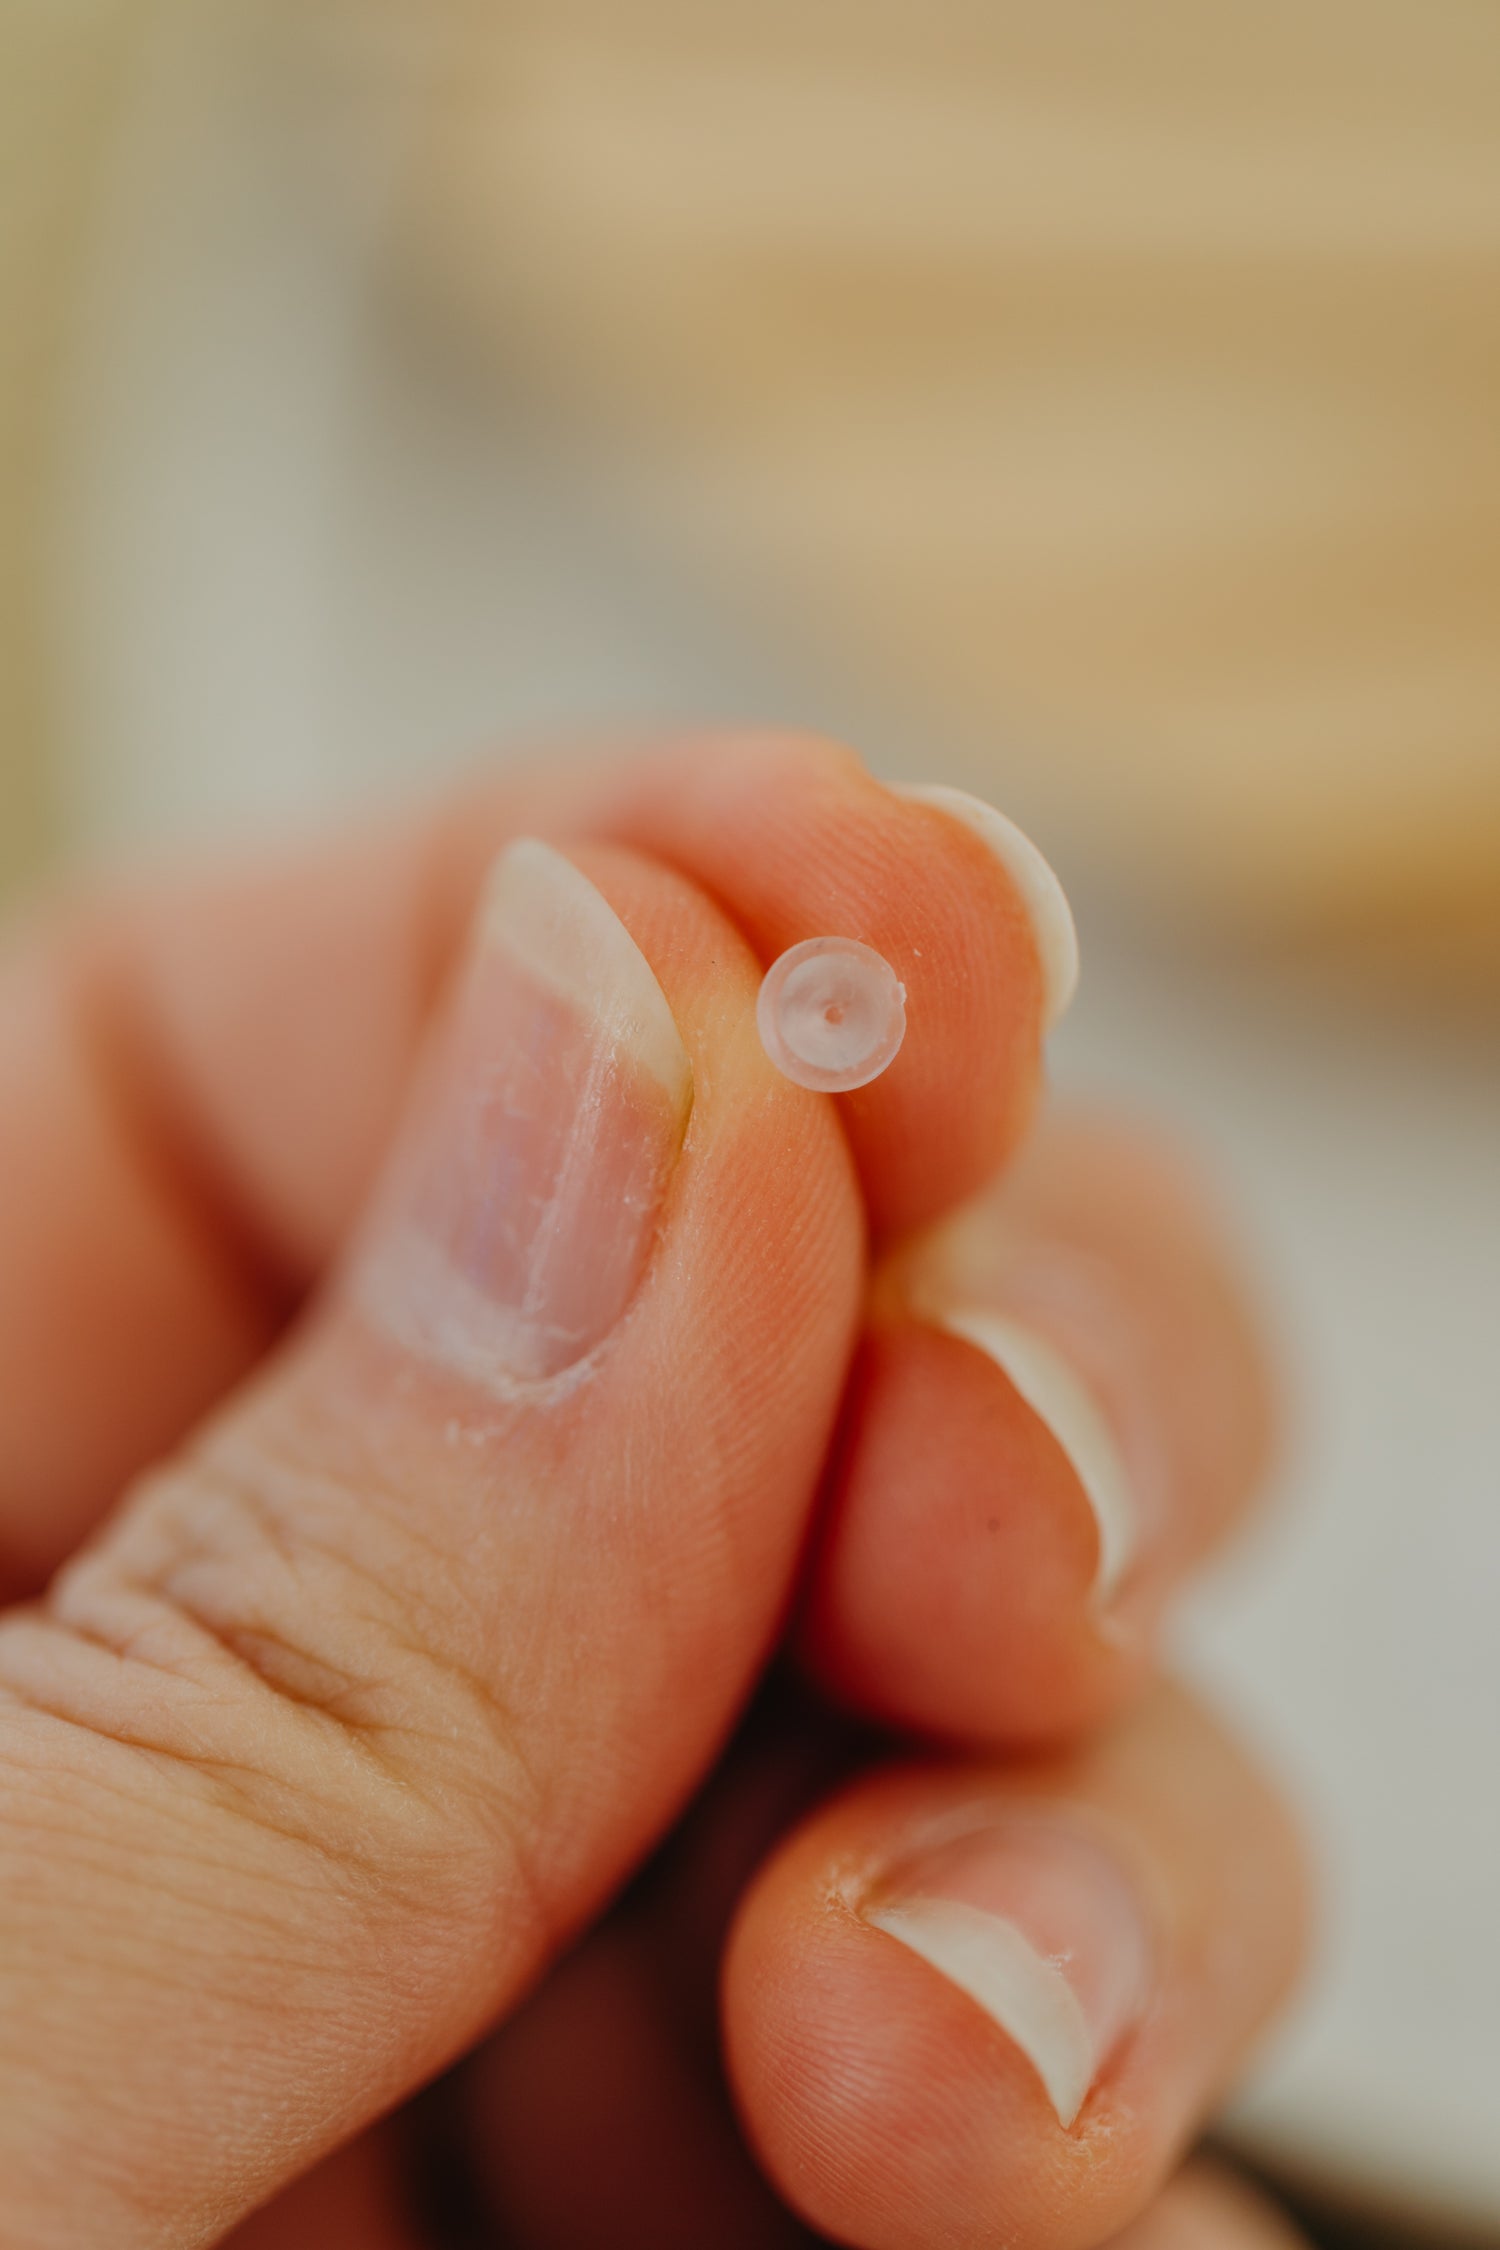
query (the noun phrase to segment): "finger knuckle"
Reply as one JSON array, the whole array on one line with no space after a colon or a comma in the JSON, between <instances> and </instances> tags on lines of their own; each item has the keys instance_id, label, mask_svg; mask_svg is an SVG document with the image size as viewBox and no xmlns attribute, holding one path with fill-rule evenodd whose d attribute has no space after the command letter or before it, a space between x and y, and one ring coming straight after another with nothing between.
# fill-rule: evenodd
<instances>
[{"instance_id":1,"label":"finger knuckle","mask_svg":"<svg viewBox=\"0 0 1500 2250\"><path fill-rule=\"evenodd\" d=\"M366 1486L351 1494L294 1457L260 1451L251 1469L212 1448L152 1474L105 1536L61 1573L43 1605L0 1624L0 1693L151 1769L175 1790L301 1847L349 1882L420 1914L469 1918L503 1894L513 1916L534 1911L530 1842L542 1820L522 1729L489 1680L461 1660L450 1620L454 1573Z\"/></svg>"}]
</instances>

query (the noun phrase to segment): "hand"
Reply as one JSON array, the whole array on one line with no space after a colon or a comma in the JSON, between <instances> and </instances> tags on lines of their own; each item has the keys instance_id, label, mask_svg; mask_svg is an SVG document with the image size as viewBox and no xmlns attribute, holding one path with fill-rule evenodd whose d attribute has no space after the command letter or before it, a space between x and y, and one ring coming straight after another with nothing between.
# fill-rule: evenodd
<instances>
[{"instance_id":1,"label":"hand","mask_svg":"<svg viewBox=\"0 0 1500 2250\"><path fill-rule=\"evenodd\" d=\"M1174 1166L1125 1135L1030 1124L1059 931L1039 890L950 810L889 794L829 745L728 739L501 789L300 858L90 902L19 935L0 978L0 1990L0 2242L6 2250L174 2250L224 2239L291 2250L417 2250L398 2103L482 2040L450 2091L496 2243L766 2247L819 2232L874 2250L1006 2242L1082 2250L1140 2219L1130 2250L1272 2244L1277 2224L1221 2186L1169 2176L1293 1972L1302 1918L1297 1856L1273 1797L1219 1730L1150 1674L1160 1613L1249 1497L1266 1447L1265 1378L1210 1224ZM759 973L783 946L820 931L856 931L908 982L909 1035L896 1067L852 1097L813 1096L773 1072L753 1030ZM546 835L503 860L456 976L484 870L515 834ZM778 1647L791 1659L727 1755L737 1717ZM719 2017L738 2127L716 2075L715 1993ZM877 1726L931 1746L872 1756Z\"/></svg>"}]
</instances>

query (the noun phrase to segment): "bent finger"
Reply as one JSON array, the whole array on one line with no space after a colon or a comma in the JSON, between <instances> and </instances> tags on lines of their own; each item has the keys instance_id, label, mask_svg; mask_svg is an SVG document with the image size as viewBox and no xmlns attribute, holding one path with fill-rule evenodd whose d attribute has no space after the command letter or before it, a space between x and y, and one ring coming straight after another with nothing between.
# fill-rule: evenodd
<instances>
[{"instance_id":1,"label":"bent finger","mask_svg":"<svg viewBox=\"0 0 1500 2250\"><path fill-rule=\"evenodd\" d=\"M1164 1691L1087 1750L1014 1768L915 1766L862 1781L803 1828L771 1861L742 1908L728 1955L724 2005L728 2057L747 2129L776 2183L812 2224L865 2250L1024 2241L1035 2250L1086 2250L1126 2226L1159 2190L1285 1989L1299 1953L1303 1905L1297 1852L1278 1804L1239 1754L1179 1697Z\"/></svg>"},{"instance_id":2,"label":"bent finger","mask_svg":"<svg viewBox=\"0 0 1500 2250\"><path fill-rule=\"evenodd\" d=\"M1109 1120L1047 1119L1009 1176L888 1264L854 1377L830 1500L807 1596L801 1646L815 1673L845 1702L901 1726L977 1741L1036 1741L1094 1725L1141 1683L1164 1612L1195 1566L1241 1515L1264 1477L1275 1413L1267 1357L1228 1229L1190 1166L1165 1142Z\"/></svg>"}]
</instances>

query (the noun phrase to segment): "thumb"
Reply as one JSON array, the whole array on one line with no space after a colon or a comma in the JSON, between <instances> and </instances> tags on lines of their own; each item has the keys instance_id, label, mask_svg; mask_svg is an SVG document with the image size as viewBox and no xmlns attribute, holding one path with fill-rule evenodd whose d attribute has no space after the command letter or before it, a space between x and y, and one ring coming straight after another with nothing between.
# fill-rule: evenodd
<instances>
[{"instance_id":1,"label":"thumb","mask_svg":"<svg viewBox=\"0 0 1500 2250\"><path fill-rule=\"evenodd\" d=\"M719 909L677 875L618 851L561 856L524 841L498 863L463 979L434 1041L392 1164L345 1271L292 1342L177 1460L147 1476L41 1605L0 1622L0 2241L6 2245L201 2244L473 2039L620 1881L705 1768L775 1631L830 1428L858 1301L863 1233L852 1168L830 1105L775 1076L753 1032L758 965Z\"/></svg>"}]
</instances>

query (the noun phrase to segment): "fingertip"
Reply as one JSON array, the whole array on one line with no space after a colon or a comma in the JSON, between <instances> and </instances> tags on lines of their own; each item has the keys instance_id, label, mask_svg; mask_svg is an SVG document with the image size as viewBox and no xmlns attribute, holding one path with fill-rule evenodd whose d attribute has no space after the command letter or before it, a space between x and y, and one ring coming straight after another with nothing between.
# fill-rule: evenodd
<instances>
[{"instance_id":1,"label":"fingertip","mask_svg":"<svg viewBox=\"0 0 1500 2250\"><path fill-rule=\"evenodd\" d=\"M1074 1467L1050 1430L973 1344L925 1323L900 1318L875 1322L862 1341L849 1388L836 1464L799 1626L799 1653L821 1686L839 1702L890 1725L951 1741L1034 1744L1072 1735L1105 1717L1140 1678L1141 1654L1101 1628L1098 1525Z\"/></svg>"},{"instance_id":2,"label":"fingertip","mask_svg":"<svg viewBox=\"0 0 1500 2250\"><path fill-rule=\"evenodd\" d=\"M905 990L905 1042L884 1075L836 1098L878 1234L891 1235L931 1219L993 1176L1017 1145L1031 1116L1040 1081L1048 975L1029 897L1007 862L964 821L930 802L914 801L876 781L848 749L804 736L731 735L672 747L632 771L600 814L603 827L686 868L720 898L768 966L795 945L819 937L854 939L880 956Z\"/></svg>"},{"instance_id":3,"label":"fingertip","mask_svg":"<svg viewBox=\"0 0 1500 2250\"><path fill-rule=\"evenodd\" d=\"M804 1614L803 1650L816 1675L844 1700L878 1718L952 1739L1013 1742L1062 1738L1098 1721L1138 1685L1157 1643L1163 1618L1199 1559L1225 1536L1255 1492L1267 1458L1270 1392L1256 1322L1211 1206L1161 1146L1112 1124L1048 1121L1008 1176L932 1230L900 1246L882 1265L853 1382Z\"/></svg>"},{"instance_id":4,"label":"fingertip","mask_svg":"<svg viewBox=\"0 0 1500 2250\"><path fill-rule=\"evenodd\" d=\"M727 2056L749 2134L783 2193L816 2228L882 2250L1024 2241L1030 2250L1080 2250L1109 2238L1148 2204L1282 1995L1300 1950L1300 1860L1282 1812L1242 1753L1179 1697L1162 1691L1082 1750L998 1768L977 1762L899 1766L865 1776L816 1814L775 1853L743 1901L727 1957L724 1996Z\"/></svg>"},{"instance_id":5,"label":"fingertip","mask_svg":"<svg viewBox=\"0 0 1500 2250\"><path fill-rule=\"evenodd\" d=\"M1099 2241L1146 2196L1155 2150L1096 2105L1079 2119L1092 2071L1064 2054L1051 2069L1056 2043L1045 2022L1057 1978L1008 1924L1003 1961L991 1977L954 1964L952 1935L923 1904L894 1898L924 1840L976 1816L961 1794L946 1797L936 1823L925 1822L899 1776L888 1791L844 1801L786 1848L750 1893L732 1934L725 1975L726 2046L733 2086L751 2143L788 2202L819 2232L878 2250L914 2250L933 2242L980 2250L1000 2239L1044 2250Z\"/></svg>"},{"instance_id":6,"label":"fingertip","mask_svg":"<svg viewBox=\"0 0 1500 2250\"><path fill-rule=\"evenodd\" d=\"M928 805L973 833L990 853L1024 902L1041 969L1044 1029L1051 1030L1071 1006L1079 980L1080 960L1076 926L1066 893L1050 863L1026 833L998 809L966 791L939 784L897 785L894 793L916 803Z\"/></svg>"}]
</instances>

